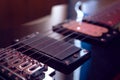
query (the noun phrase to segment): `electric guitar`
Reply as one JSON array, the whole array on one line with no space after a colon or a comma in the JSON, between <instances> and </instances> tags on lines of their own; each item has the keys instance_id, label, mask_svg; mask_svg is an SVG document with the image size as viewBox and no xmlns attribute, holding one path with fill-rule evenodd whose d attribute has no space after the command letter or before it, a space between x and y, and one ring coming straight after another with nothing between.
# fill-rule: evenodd
<instances>
[{"instance_id":1,"label":"electric guitar","mask_svg":"<svg viewBox=\"0 0 120 80\"><path fill-rule=\"evenodd\" d=\"M0 54L0 72L6 79L13 80L43 80L45 77L45 73L47 70L47 66L49 66L63 73L68 74L72 72L73 71L87 60L90 56L90 52L86 50L76 46L74 44L70 43L74 38L73 39L69 39L69 41L66 41L66 39L73 35L73 33L68 36L60 37L58 41L58 39L55 39L50 36L49 37L47 32L46 35L48 36L42 35L41 34L37 32L32 34L31 34L19 40L15 40L17 41L16 43L5 48L1 49ZM53 35L55 33L50 31L49 35ZM62 33L64 34L68 31L66 31Z\"/></svg>"},{"instance_id":2,"label":"electric guitar","mask_svg":"<svg viewBox=\"0 0 120 80\"><path fill-rule=\"evenodd\" d=\"M92 42L100 42L105 43L111 41L119 35L119 31L116 30L112 28L111 27L120 22L120 16L118 16L118 15L120 11L119 7L119 3L115 3L107 9L108 11L104 10L104 14L101 15L102 14L98 13L88 18L86 18L82 21L85 21L81 24L73 20L69 20L57 25L53 27L53 30L58 33L60 33L65 36L63 38L59 37L59 39L56 39L47 35L47 36L41 34L37 32L29 35L19 40L16 41L18 42L14 44L0 50L0 75L1 75L8 80L43 80L45 77L45 73L47 70L48 65L56 70L57 70L66 74L69 74L86 61L90 56L90 52L86 50L76 46L71 43L74 39L79 38L82 42L82 40L86 40ZM106 14L110 13L109 11L113 12L109 15L111 16L112 15L114 18L106 16ZM118 10L114 12L113 10L111 11L111 8L115 8L114 9ZM54 32L53 32L49 35L54 34ZM99 16L95 16L99 14L101 14ZM82 25L84 27L78 27ZM89 26L90 28L87 27ZM101 17L102 15L102 19Z\"/></svg>"}]
</instances>

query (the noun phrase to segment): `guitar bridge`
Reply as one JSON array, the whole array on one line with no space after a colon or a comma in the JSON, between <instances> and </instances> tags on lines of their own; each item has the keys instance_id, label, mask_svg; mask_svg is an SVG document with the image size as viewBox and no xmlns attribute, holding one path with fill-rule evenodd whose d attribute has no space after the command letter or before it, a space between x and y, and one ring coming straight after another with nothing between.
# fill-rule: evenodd
<instances>
[{"instance_id":1,"label":"guitar bridge","mask_svg":"<svg viewBox=\"0 0 120 80\"><path fill-rule=\"evenodd\" d=\"M42 80L44 77L42 77L44 74L45 69L46 71L46 67L44 67L44 64L37 61L23 54L22 54L19 52L15 50L11 49L6 49L8 50L1 50L0 53L1 53L3 54L0 54L0 58L4 53L5 56L0 59L0 65L1 63L0 68L0 73L7 77L8 79L17 80L28 80L37 79L39 76Z\"/></svg>"}]
</instances>

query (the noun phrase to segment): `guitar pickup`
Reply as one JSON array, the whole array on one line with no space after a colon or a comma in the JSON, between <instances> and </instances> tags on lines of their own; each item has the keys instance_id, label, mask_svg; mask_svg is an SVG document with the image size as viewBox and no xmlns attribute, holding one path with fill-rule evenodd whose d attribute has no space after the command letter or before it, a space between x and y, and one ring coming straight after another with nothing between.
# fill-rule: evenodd
<instances>
[{"instance_id":1,"label":"guitar pickup","mask_svg":"<svg viewBox=\"0 0 120 80\"><path fill-rule=\"evenodd\" d=\"M97 25L91 23L83 22L80 23L73 20L70 20L66 21L55 26L53 26L53 31L58 32L56 33L61 33L65 31L67 31L67 34L64 35L70 35L68 34L76 32L73 37L72 35L71 38L74 38L75 36L79 36L77 37L76 38L83 41L85 41L91 43L93 43L101 45L105 45L114 40L115 40L115 38L119 36L119 31L116 30L109 27ZM60 29L61 29L61 31L56 31ZM84 40L83 39L84 37Z\"/></svg>"},{"instance_id":2,"label":"guitar pickup","mask_svg":"<svg viewBox=\"0 0 120 80\"><path fill-rule=\"evenodd\" d=\"M31 49L23 54L27 55L32 58L36 59L38 61L42 62L42 63L47 65L55 69L56 70L57 70L66 74L68 74L72 72L87 60L88 60L90 56L90 52L86 50L84 53L81 52L83 49L77 47L73 44L65 41L63 40L59 40L52 38L49 36L42 36L38 34L33 38L25 38L27 39L23 42L21 42L21 45L26 45L25 49L29 49L29 48ZM30 44L29 44L32 40L33 42ZM73 57L76 55L77 55L77 57ZM83 54L82 56L80 55Z\"/></svg>"}]
</instances>

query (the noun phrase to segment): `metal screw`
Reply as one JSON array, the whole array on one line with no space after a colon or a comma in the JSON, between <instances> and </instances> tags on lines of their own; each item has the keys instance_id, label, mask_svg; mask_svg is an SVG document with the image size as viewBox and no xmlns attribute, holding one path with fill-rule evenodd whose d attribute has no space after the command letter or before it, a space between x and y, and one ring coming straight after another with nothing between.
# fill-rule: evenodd
<instances>
[{"instance_id":1,"label":"metal screw","mask_svg":"<svg viewBox=\"0 0 120 80\"><path fill-rule=\"evenodd\" d=\"M73 55L74 58L78 58L78 55L76 54Z\"/></svg>"},{"instance_id":2,"label":"metal screw","mask_svg":"<svg viewBox=\"0 0 120 80\"><path fill-rule=\"evenodd\" d=\"M16 38L15 42L19 42L21 40L17 39Z\"/></svg>"},{"instance_id":3,"label":"metal screw","mask_svg":"<svg viewBox=\"0 0 120 80\"><path fill-rule=\"evenodd\" d=\"M117 34L117 32L115 31L113 31L113 34Z\"/></svg>"},{"instance_id":4,"label":"metal screw","mask_svg":"<svg viewBox=\"0 0 120 80\"><path fill-rule=\"evenodd\" d=\"M108 34L105 36L109 37L112 35Z\"/></svg>"},{"instance_id":5,"label":"metal screw","mask_svg":"<svg viewBox=\"0 0 120 80\"><path fill-rule=\"evenodd\" d=\"M68 65L69 65L70 62L67 60L65 60L65 64Z\"/></svg>"},{"instance_id":6,"label":"metal screw","mask_svg":"<svg viewBox=\"0 0 120 80\"><path fill-rule=\"evenodd\" d=\"M9 72L8 75L9 76L13 75Z\"/></svg>"},{"instance_id":7,"label":"metal screw","mask_svg":"<svg viewBox=\"0 0 120 80\"><path fill-rule=\"evenodd\" d=\"M101 41L103 42L107 41L105 39L101 38Z\"/></svg>"},{"instance_id":8,"label":"metal screw","mask_svg":"<svg viewBox=\"0 0 120 80\"><path fill-rule=\"evenodd\" d=\"M2 72L5 72L5 69L1 69Z\"/></svg>"}]
</instances>

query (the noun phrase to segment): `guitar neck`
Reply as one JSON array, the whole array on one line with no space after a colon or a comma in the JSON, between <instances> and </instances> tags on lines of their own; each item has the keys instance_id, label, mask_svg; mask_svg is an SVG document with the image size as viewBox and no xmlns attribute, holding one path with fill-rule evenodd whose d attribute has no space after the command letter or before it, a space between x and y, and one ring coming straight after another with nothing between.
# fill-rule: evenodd
<instances>
[{"instance_id":1,"label":"guitar neck","mask_svg":"<svg viewBox=\"0 0 120 80\"><path fill-rule=\"evenodd\" d=\"M92 15L84 18L86 19L84 20L92 22L99 23L107 25L111 27L113 27L119 23L120 21L120 15L119 17L120 11L120 4L119 6L120 2L120 1L118 1L110 5L106 8L100 11L99 11Z\"/></svg>"}]
</instances>

